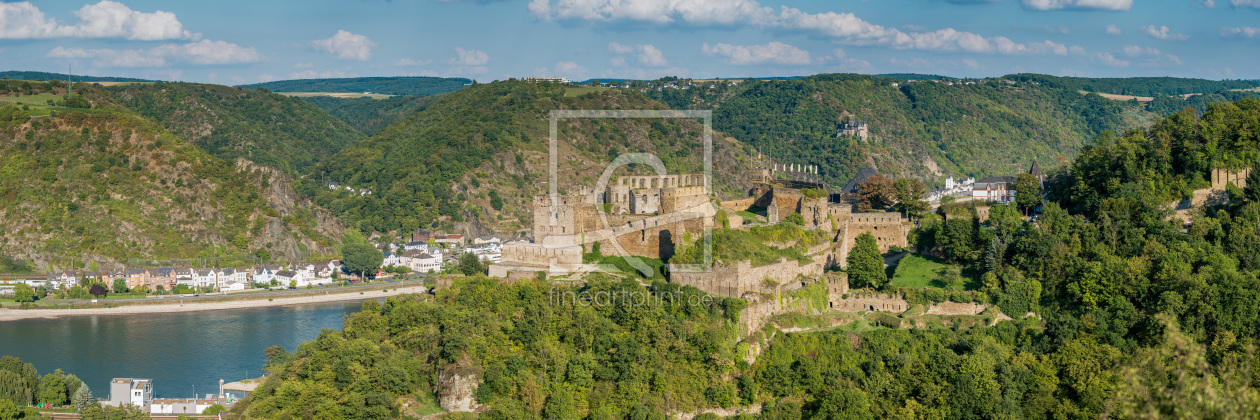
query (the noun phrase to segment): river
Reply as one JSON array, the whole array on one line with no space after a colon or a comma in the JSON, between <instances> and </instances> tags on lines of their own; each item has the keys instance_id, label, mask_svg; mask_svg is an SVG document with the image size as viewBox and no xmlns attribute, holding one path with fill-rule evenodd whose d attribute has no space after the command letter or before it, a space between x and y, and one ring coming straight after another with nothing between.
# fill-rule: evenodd
<instances>
[{"instance_id":1,"label":"river","mask_svg":"<svg viewBox=\"0 0 1260 420\"><path fill-rule=\"evenodd\" d=\"M195 392L201 395L217 392L219 379L231 382L245 378L262 376L265 359L264 348L279 344L291 352L301 343L316 338L323 329L342 329L344 315L359 311L363 301L347 301L277 307L139 315L73 316L54 319L34 319L0 322L0 355L16 356L36 367L42 376L59 368L87 382L96 398L108 398L108 383L113 377L152 378L154 395L161 398L189 397Z\"/></svg>"}]
</instances>

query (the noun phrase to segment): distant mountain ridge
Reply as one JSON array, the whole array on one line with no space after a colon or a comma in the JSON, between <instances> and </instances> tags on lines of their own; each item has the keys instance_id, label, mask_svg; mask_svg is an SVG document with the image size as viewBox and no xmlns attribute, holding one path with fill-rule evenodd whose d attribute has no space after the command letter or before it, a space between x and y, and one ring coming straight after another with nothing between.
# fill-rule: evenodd
<instances>
[{"instance_id":1,"label":"distant mountain ridge","mask_svg":"<svg viewBox=\"0 0 1260 420\"><path fill-rule=\"evenodd\" d=\"M72 77L74 82L153 82L153 80L119 77L110 77L79 75L72 75L57 73L30 71L5 71L0 73L0 78L6 78L16 80L37 80L46 81L53 80L68 81Z\"/></svg>"},{"instance_id":2,"label":"distant mountain ridge","mask_svg":"<svg viewBox=\"0 0 1260 420\"><path fill-rule=\"evenodd\" d=\"M390 95L418 96L431 95L456 91L472 83L472 79L460 78L416 77L361 77L354 78L310 79L286 80L244 85L238 87L249 89L263 88L275 92L317 92L358 93L367 92Z\"/></svg>"}]
</instances>

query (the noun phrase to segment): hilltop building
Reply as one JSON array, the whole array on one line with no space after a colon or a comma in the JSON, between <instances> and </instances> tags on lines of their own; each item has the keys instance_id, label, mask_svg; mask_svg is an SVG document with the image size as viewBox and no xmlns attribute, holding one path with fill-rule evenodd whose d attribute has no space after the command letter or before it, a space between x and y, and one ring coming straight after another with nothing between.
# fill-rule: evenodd
<instances>
[{"instance_id":1,"label":"hilltop building","mask_svg":"<svg viewBox=\"0 0 1260 420\"><path fill-rule=\"evenodd\" d=\"M869 135L868 125L866 121L858 121L854 115L845 111L840 114L840 121L836 136L837 138L849 136L853 137L857 137L863 140L867 139Z\"/></svg>"}]
</instances>

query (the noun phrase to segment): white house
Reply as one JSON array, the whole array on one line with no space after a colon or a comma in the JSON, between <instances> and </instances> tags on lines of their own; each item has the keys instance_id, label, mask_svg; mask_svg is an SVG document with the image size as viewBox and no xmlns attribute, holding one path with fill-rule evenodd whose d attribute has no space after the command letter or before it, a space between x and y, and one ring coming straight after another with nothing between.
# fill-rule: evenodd
<instances>
[{"instance_id":1,"label":"white house","mask_svg":"<svg viewBox=\"0 0 1260 420\"><path fill-rule=\"evenodd\" d=\"M426 241L414 241L408 243L403 246L404 251L419 250L427 249L428 245Z\"/></svg>"},{"instance_id":2,"label":"white house","mask_svg":"<svg viewBox=\"0 0 1260 420\"><path fill-rule=\"evenodd\" d=\"M285 287L289 286L292 281L297 288L307 284L307 278L299 271L292 271L282 270L274 273L274 279L279 282L280 285Z\"/></svg>"},{"instance_id":3,"label":"white house","mask_svg":"<svg viewBox=\"0 0 1260 420\"><path fill-rule=\"evenodd\" d=\"M420 273L426 273L431 270L437 272L441 270L442 264L442 258L434 256L428 253L416 250L405 252L400 258L401 264L410 268L413 272Z\"/></svg>"},{"instance_id":4,"label":"white house","mask_svg":"<svg viewBox=\"0 0 1260 420\"><path fill-rule=\"evenodd\" d=\"M197 286L202 287L217 287L217 275L216 270L209 268L197 268L192 270L192 283Z\"/></svg>"},{"instance_id":5,"label":"white house","mask_svg":"<svg viewBox=\"0 0 1260 420\"><path fill-rule=\"evenodd\" d=\"M274 278L277 268L273 266L259 265L261 266L255 266L252 271L252 281L263 284L269 284Z\"/></svg>"}]
</instances>

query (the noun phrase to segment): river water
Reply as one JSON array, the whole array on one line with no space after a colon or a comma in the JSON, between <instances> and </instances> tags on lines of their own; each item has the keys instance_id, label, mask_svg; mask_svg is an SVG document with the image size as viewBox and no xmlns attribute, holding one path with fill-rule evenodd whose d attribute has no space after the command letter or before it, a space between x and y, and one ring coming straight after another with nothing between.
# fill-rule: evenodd
<instances>
[{"instance_id":1,"label":"river water","mask_svg":"<svg viewBox=\"0 0 1260 420\"><path fill-rule=\"evenodd\" d=\"M113 377L152 378L154 395L161 398L190 397L195 392L201 395L217 393L219 379L229 382L262 375L266 357L263 349L278 344L292 352L300 343L316 338L323 329L342 329L344 315L359 311L363 301L347 301L291 306L176 313L162 313L135 315L80 316L0 322L0 355L16 356L36 367L42 375L59 368L84 380L97 398L108 398L108 383Z\"/></svg>"}]
</instances>

